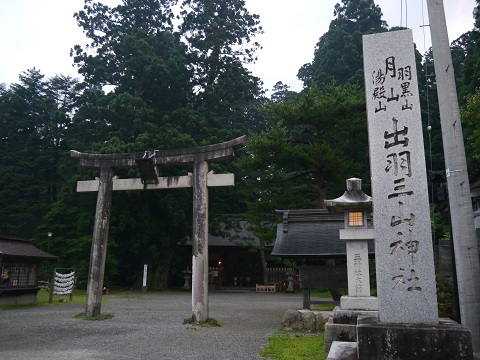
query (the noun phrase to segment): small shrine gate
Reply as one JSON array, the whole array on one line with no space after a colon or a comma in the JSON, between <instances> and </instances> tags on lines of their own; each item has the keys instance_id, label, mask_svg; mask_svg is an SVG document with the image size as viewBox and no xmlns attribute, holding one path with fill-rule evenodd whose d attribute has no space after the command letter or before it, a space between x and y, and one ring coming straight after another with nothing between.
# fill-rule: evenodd
<instances>
[{"instance_id":1,"label":"small shrine gate","mask_svg":"<svg viewBox=\"0 0 480 360\"><path fill-rule=\"evenodd\" d=\"M170 150L159 150L134 153L112 154L92 154L82 153L72 150L70 156L80 159L80 165L85 167L100 168L100 178L92 181L78 181L77 186L77 192L89 192L98 191L87 290L86 316L95 316L100 314L109 224L112 198L111 191L146 190L155 190L193 187L193 223L192 246L192 305L193 319L197 322L205 322L208 318L208 187L217 186L234 186L234 174L214 174L208 171L208 162L223 160L234 156L234 150L243 147L246 142L246 135L226 142L193 148ZM159 166L170 165L186 164L193 163L193 173L186 176L179 176L161 177L158 170ZM114 168L135 168L139 169L142 178L120 179L114 175Z\"/></svg>"}]
</instances>

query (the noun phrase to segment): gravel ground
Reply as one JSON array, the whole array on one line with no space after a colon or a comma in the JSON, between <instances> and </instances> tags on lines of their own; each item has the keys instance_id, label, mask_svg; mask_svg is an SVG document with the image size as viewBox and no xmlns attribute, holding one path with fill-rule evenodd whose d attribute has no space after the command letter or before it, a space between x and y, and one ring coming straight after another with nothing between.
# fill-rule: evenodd
<instances>
[{"instance_id":1,"label":"gravel ground","mask_svg":"<svg viewBox=\"0 0 480 360\"><path fill-rule=\"evenodd\" d=\"M102 304L102 313L113 313L115 318L101 321L89 321L72 318L85 310L83 305L62 304L57 306L49 306L15 309L0 312L1 326L0 347L0 359L23 360L134 359L223 359L263 359L257 354L267 342L268 337L281 327L281 319L285 311L290 308L300 309L302 305L302 296L282 293L263 293L232 291L211 292L209 296L209 316L223 322L221 327L202 327L183 324L183 320L191 317L191 294L187 292L135 293L130 296L108 295L108 300Z\"/></svg>"}]
</instances>

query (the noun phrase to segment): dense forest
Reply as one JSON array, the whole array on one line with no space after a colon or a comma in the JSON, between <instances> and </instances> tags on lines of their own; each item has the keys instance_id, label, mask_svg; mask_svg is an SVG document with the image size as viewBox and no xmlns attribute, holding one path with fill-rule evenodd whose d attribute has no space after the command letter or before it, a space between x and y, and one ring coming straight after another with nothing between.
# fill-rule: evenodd
<instances>
[{"instance_id":1,"label":"dense forest","mask_svg":"<svg viewBox=\"0 0 480 360\"><path fill-rule=\"evenodd\" d=\"M345 179L354 176L362 178L368 193L369 173L361 39L363 34L393 31L383 19L381 9L371 0L343 0L333 8L334 17L327 32L319 37L311 62L297 70L305 88L297 94L279 81L268 98L261 80L251 74L246 65L255 62L259 45L254 37L263 32L259 16L250 13L242 0L123 0L121 5L110 7L91 0L85 0L85 6L73 15L89 42L87 46L72 44L71 58L82 80L60 75L48 79L35 68L24 70L16 84L0 86L0 234L34 239L34 245L60 257L59 265L78 269L79 285L84 287L89 261L96 193L76 193L76 181L93 179L99 173L82 167L69 155L72 149L83 152L108 153L182 148L218 143L243 135L248 135L248 143L235 160L211 165L214 172L235 172L236 188L216 188L210 192L210 229L218 234L236 226L230 215L247 220L248 227L260 240L264 247L271 245L275 237L276 209L323 208L325 199L339 196L344 191ZM191 236L192 191L178 190L114 193L106 269L106 283L112 286L132 286L140 281L143 264L148 264L153 271L148 287L160 289L168 287L169 275L184 270L176 255ZM451 43L470 172L474 174L480 162L480 93L480 0L472 11L472 29ZM427 161L432 181L443 181L437 176L444 168L432 52L417 53L417 67L422 105ZM192 169L174 167L163 169L162 175L183 175ZM139 177L139 172L118 170L119 177Z\"/></svg>"}]
</instances>

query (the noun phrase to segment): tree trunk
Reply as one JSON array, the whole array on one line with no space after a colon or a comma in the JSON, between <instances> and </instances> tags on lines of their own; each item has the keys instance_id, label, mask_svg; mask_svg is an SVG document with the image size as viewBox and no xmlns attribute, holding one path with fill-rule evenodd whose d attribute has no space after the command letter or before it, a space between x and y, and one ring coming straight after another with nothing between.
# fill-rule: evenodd
<instances>
[{"instance_id":1,"label":"tree trunk","mask_svg":"<svg viewBox=\"0 0 480 360\"><path fill-rule=\"evenodd\" d=\"M154 271L150 283L152 288L158 290L168 290L168 278L173 256L173 251L170 251L168 256L162 259L158 264L154 265Z\"/></svg>"},{"instance_id":2,"label":"tree trunk","mask_svg":"<svg viewBox=\"0 0 480 360\"><path fill-rule=\"evenodd\" d=\"M322 168L317 168L317 177L316 175L318 189L319 199L319 209L325 209L326 207L325 200L326 202L326 184L325 179L324 172Z\"/></svg>"},{"instance_id":3,"label":"tree trunk","mask_svg":"<svg viewBox=\"0 0 480 360\"><path fill-rule=\"evenodd\" d=\"M263 282L264 285L267 285L268 281L268 277L267 264L265 253L265 244L263 240L261 239L259 239L260 245L261 245L260 254L262 270Z\"/></svg>"}]
</instances>

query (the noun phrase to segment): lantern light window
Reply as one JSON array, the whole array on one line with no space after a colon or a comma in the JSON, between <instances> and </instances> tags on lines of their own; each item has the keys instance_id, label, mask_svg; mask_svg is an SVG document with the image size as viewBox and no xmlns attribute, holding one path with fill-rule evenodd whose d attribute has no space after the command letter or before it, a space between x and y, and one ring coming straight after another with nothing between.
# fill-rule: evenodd
<instances>
[{"instance_id":1,"label":"lantern light window","mask_svg":"<svg viewBox=\"0 0 480 360\"><path fill-rule=\"evenodd\" d=\"M348 215L348 226L353 227L357 227L364 226L363 219L363 212L361 211L350 211Z\"/></svg>"}]
</instances>

